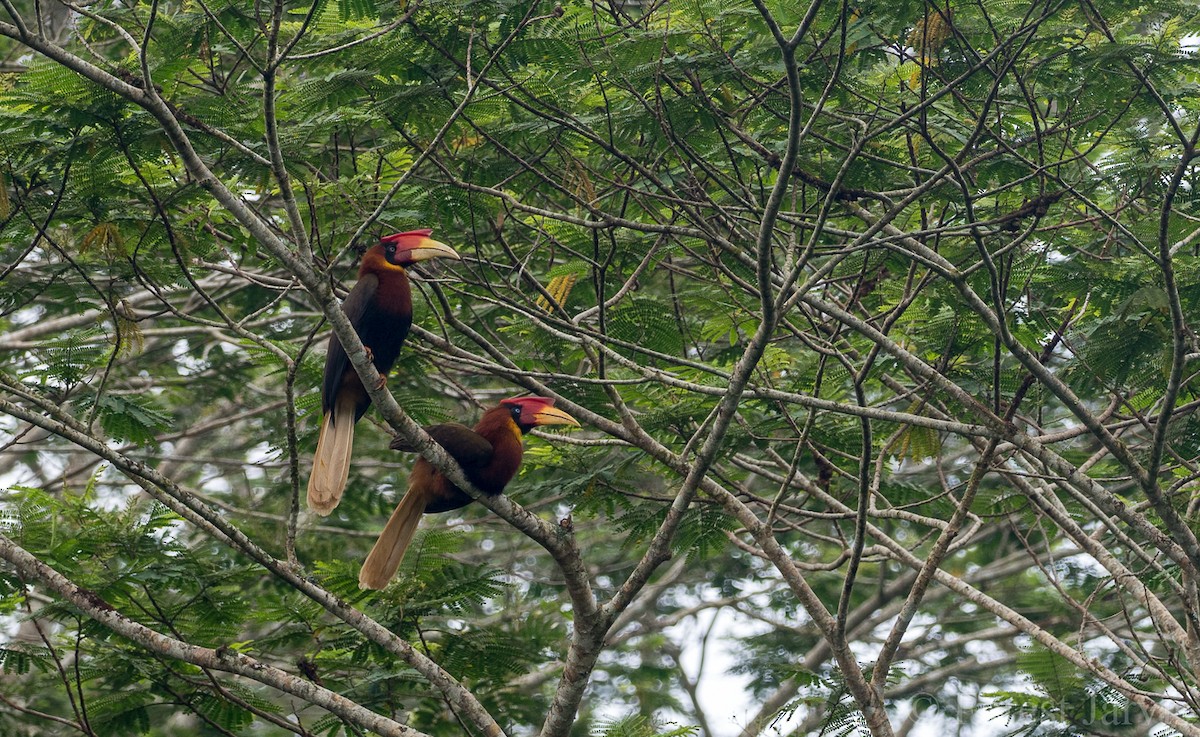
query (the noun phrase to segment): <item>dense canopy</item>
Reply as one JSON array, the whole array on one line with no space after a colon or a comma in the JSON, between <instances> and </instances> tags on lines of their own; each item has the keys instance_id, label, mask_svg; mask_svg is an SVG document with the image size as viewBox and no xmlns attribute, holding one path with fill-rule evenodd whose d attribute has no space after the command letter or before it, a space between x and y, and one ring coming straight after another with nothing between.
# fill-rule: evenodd
<instances>
[{"instance_id":1,"label":"dense canopy","mask_svg":"<svg viewBox=\"0 0 1200 737\"><path fill-rule=\"evenodd\" d=\"M303 0L0 0L0 735L617 735L1200 734L1200 337L1200 213L1196 161L1200 122L1200 16L1194 4L1161 0L626 1ZM404 488L416 455L387 448L397 433L453 477L462 472L419 426L452 420L471 425L500 398L526 393L553 397L583 428L531 432L521 472L501 496L426 519L392 586L375 593L357 588L359 565ZM414 328L383 387L340 307L362 251L389 233L427 227L464 257L413 266ZM331 517L316 517L302 503L319 426L323 349L332 330L371 391L374 409L358 424L347 491Z\"/></svg>"}]
</instances>

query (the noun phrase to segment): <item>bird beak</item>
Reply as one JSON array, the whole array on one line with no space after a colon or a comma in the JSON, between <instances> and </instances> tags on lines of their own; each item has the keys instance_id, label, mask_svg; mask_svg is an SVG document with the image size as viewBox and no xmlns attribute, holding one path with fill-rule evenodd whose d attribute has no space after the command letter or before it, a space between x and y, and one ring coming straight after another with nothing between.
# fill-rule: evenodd
<instances>
[{"instance_id":1,"label":"bird beak","mask_svg":"<svg viewBox=\"0 0 1200 737\"><path fill-rule=\"evenodd\" d=\"M551 406L547 406L537 411L533 416L534 424L539 426L556 424L580 427L580 423L567 413Z\"/></svg>"},{"instance_id":2,"label":"bird beak","mask_svg":"<svg viewBox=\"0 0 1200 737\"><path fill-rule=\"evenodd\" d=\"M422 237L414 247L407 249L406 260L415 262L437 258L449 258L461 261L461 257L452 247L427 237Z\"/></svg>"}]
</instances>

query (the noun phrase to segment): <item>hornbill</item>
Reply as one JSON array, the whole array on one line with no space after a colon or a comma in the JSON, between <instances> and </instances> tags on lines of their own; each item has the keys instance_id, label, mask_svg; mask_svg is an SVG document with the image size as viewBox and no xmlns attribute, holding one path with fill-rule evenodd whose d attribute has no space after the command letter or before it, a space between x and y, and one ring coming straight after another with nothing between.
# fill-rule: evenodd
<instances>
[{"instance_id":1,"label":"hornbill","mask_svg":"<svg viewBox=\"0 0 1200 737\"><path fill-rule=\"evenodd\" d=\"M356 331L376 369L385 377L395 361L412 323L411 289L405 267L420 261L440 257L461 258L451 247L429 238L431 230L421 229L387 236L364 254L359 270L358 280L342 304L342 308ZM321 515L327 515L338 505L346 484L352 452L354 425L368 409L371 400L335 334L329 339L322 391L323 418L307 492L308 507Z\"/></svg>"},{"instance_id":2,"label":"hornbill","mask_svg":"<svg viewBox=\"0 0 1200 737\"><path fill-rule=\"evenodd\" d=\"M564 424L578 427L579 423L567 413L553 407L553 399L540 396L503 399L499 405L486 411L473 430L459 423L446 423L425 427L426 432L458 462L468 479L481 491L491 496L501 493L520 467L523 451L523 435L528 430L539 425ZM394 575L413 537L422 514L450 511L467 505L473 500L424 458L419 458L410 473L408 489L388 521L360 570L359 583L363 589L383 589ZM412 451L406 440L398 437L391 444L392 449Z\"/></svg>"}]
</instances>

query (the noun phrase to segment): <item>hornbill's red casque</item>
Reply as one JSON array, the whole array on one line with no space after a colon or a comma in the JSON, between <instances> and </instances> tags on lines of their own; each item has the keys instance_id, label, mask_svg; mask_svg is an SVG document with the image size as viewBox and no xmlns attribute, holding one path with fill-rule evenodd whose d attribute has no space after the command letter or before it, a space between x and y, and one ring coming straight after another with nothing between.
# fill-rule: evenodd
<instances>
[{"instance_id":1,"label":"hornbill's red casque","mask_svg":"<svg viewBox=\"0 0 1200 737\"><path fill-rule=\"evenodd\" d=\"M405 267L420 261L440 257L461 258L452 248L430 238L431 230L423 229L387 236L365 253L360 266L358 280L341 305L380 374L386 376L395 361L412 323L411 289ZM339 503L346 484L353 445L354 425L370 406L370 399L337 336L331 336L328 345L322 392L323 419L308 486L307 498L309 508L321 515L328 515Z\"/></svg>"},{"instance_id":2,"label":"hornbill's red casque","mask_svg":"<svg viewBox=\"0 0 1200 737\"><path fill-rule=\"evenodd\" d=\"M519 469L523 452L522 443L524 432L535 426L555 424L580 425L570 414L553 407L554 399L539 397L507 398L485 413L473 430L459 423L445 423L425 428L426 432L459 463L468 479L481 491L489 495L500 494ZM424 458L419 458L410 472L408 490L388 521L362 567L359 578L360 587L366 589L383 589L394 575L413 537L422 514L448 511L462 507L472 501L470 496L453 484ZM399 450L412 450L403 438L396 438L390 447Z\"/></svg>"}]
</instances>

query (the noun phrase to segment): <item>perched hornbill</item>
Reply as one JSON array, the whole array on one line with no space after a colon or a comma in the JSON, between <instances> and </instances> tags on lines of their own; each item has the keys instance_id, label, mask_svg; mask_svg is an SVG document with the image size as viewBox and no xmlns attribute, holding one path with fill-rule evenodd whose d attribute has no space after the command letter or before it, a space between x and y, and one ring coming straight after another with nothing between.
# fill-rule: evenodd
<instances>
[{"instance_id":1,"label":"perched hornbill","mask_svg":"<svg viewBox=\"0 0 1200 737\"><path fill-rule=\"evenodd\" d=\"M387 236L365 253L360 266L358 280L347 296L342 307L380 374L386 376L397 357L412 323L411 289L405 267L420 261L439 257L460 258L452 248L429 238L431 230L423 229ZM321 515L327 515L338 505L346 484L352 452L354 425L370 406L370 399L337 336L331 336L328 345L322 392L323 419L307 491L308 507Z\"/></svg>"},{"instance_id":2,"label":"perched hornbill","mask_svg":"<svg viewBox=\"0 0 1200 737\"><path fill-rule=\"evenodd\" d=\"M425 431L459 463L468 479L481 491L489 495L500 494L519 469L523 452L523 434L532 427L554 424L580 425L569 414L553 407L553 399L540 397L506 398L485 413L473 430L459 423L447 423L427 427ZM472 498L455 485L423 458L419 458L410 473L408 488L363 564L359 578L360 588L380 589L386 586L396 571L415 532L422 514L448 511L462 507L471 502ZM404 439L396 438L390 447L399 450L412 450Z\"/></svg>"}]
</instances>

